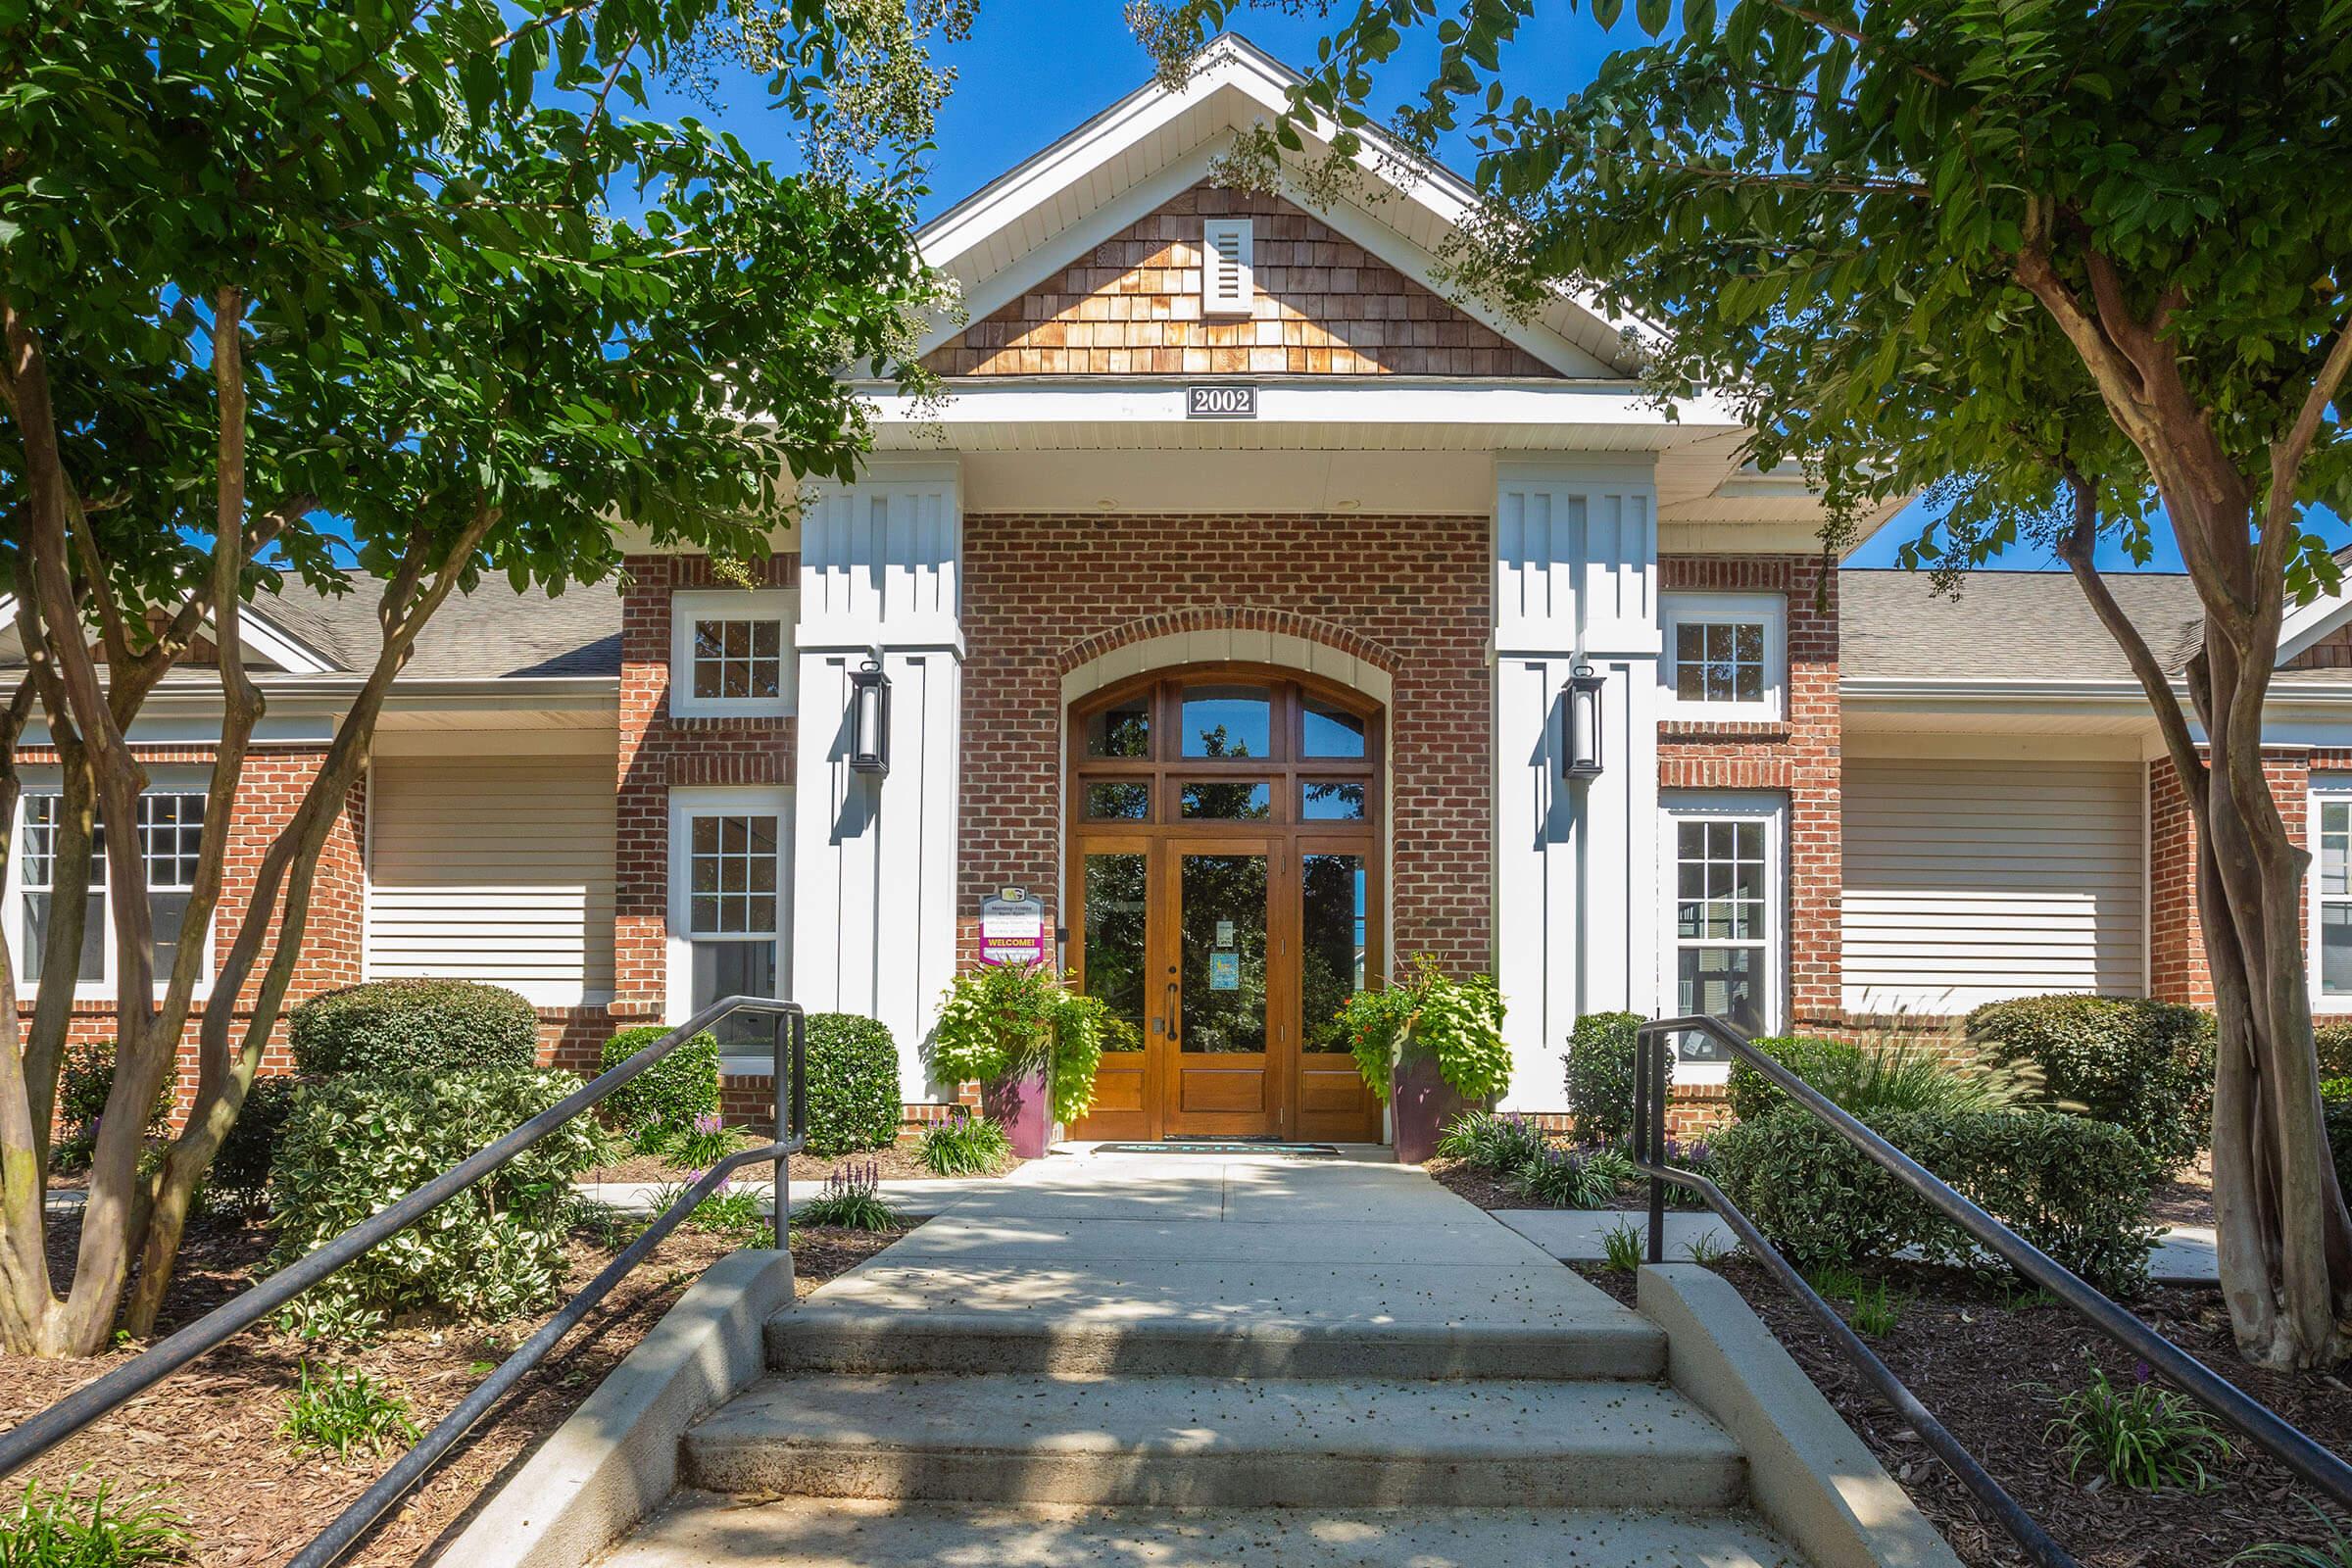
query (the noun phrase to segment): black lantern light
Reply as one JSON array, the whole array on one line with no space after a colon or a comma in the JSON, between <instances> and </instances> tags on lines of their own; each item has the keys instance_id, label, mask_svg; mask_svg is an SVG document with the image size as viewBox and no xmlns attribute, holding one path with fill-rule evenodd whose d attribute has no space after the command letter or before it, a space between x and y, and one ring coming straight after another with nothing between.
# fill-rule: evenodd
<instances>
[{"instance_id":1,"label":"black lantern light","mask_svg":"<svg viewBox=\"0 0 2352 1568\"><path fill-rule=\"evenodd\" d=\"M851 672L850 746L849 760L852 770L883 776L889 770L888 742L890 723L890 680L877 660L867 659L859 668Z\"/></svg>"},{"instance_id":2,"label":"black lantern light","mask_svg":"<svg viewBox=\"0 0 2352 1568\"><path fill-rule=\"evenodd\" d=\"M1583 781L1600 776L1603 771L1601 700L1606 677L1595 673L1589 664L1578 663L1564 688L1564 726L1563 778Z\"/></svg>"}]
</instances>

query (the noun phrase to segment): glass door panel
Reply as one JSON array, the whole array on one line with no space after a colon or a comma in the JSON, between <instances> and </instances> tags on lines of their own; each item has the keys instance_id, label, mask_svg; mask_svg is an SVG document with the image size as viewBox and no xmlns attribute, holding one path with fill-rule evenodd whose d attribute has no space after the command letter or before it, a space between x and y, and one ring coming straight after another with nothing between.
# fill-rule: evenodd
<instances>
[{"instance_id":1,"label":"glass door panel","mask_svg":"<svg viewBox=\"0 0 2352 1568\"><path fill-rule=\"evenodd\" d=\"M1186 854L1180 858L1182 1050L1188 1054L1262 1053L1266 1046L1267 857L1260 855Z\"/></svg>"},{"instance_id":2,"label":"glass door panel","mask_svg":"<svg viewBox=\"0 0 2352 1568\"><path fill-rule=\"evenodd\" d=\"M1116 1139L1152 1138L1152 1076L1146 1030L1150 989L1150 854L1140 846L1086 853L1083 858L1079 958L1080 990L1104 1004L1106 1018L1095 1102L1087 1116L1089 1135Z\"/></svg>"},{"instance_id":3,"label":"glass door panel","mask_svg":"<svg viewBox=\"0 0 2352 1568\"><path fill-rule=\"evenodd\" d=\"M1365 856L1349 854L1308 853L1302 857L1301 899L1301 954L1302 1050L1309 1054L1347 1054L1349 1044L1336 1015L1351 997L1365 988L1367 922Z\"/></svg>"}]
</instances>

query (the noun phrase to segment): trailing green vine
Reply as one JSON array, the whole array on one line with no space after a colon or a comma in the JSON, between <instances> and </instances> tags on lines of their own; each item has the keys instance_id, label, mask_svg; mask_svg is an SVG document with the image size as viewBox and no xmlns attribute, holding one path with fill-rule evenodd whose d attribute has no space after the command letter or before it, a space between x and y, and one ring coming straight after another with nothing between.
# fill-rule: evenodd
<instances>
[{"instance_id":1,"label":"trailing green vine","mask_svg":"<svg viewBox=\"0 0 2352 1568\"><path fill-rule=\"evenodd\" d=\"M1101 1000L1074 993L1049 964L987 965L956 975L943 998L930 1051L934 1071L949 1081L993 1083L1042 1067L1047 1070L1053 1118L1064 1123L1076 1120L1091 1103L1108 1017Z\"/></svg>"}]
</instances>

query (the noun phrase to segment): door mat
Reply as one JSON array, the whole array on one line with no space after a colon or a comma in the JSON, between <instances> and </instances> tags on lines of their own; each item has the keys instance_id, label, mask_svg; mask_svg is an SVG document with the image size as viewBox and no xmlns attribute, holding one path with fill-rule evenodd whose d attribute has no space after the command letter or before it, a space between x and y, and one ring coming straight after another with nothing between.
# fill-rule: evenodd
<instances>
[{"instance_id":1,"label":"door mat","mask_svg":"<svg viewBox=\"0 0 2352 1568\"><path fill-rule=\"evenodd\" d=\"M1239 1153L1291 1155L1310 1157L1339 1157L1340 1152L1335 1145L1316 1143L1290 1143L1237 1138L1220 1140L1172 1140L1154 1143L1116 1143L1100 1145L1092 1152L1098 1154L1172 1154L1232 1155Z\"/></svg>"}]
</instances>

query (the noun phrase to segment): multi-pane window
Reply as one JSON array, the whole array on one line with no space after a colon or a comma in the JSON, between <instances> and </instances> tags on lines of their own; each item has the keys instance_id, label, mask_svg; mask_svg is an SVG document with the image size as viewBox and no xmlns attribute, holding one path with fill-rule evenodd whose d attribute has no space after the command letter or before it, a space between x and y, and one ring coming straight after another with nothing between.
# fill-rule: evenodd
<instances>
[{"instance_id":1,"label":"multi-pane window","mask_svg":"<svg viewBox=\"0 0 2352 1568\"><path fill-rule=\"evenodd\" d=\"M697 617L694 622L693 693L698 700L776 700L782 693L783 627L774 618L729 619Z\"/></svg>"},{"instance_id":2,"label":"multi-pane window","mask_svg":"<svg viewBox=\"0 0 2352 1568\"><path fill-rule=\"evenodd\" d=\"M681 839L677 869L683 883L673 934L685 944L689 963L687 1006L694 1011L729 995L778 996L784 895L783 849L789 814L783 809L737 808L731 806L683 809L676 821ZM764 1018L740 1014L719 1026L722 1046L764 1046L773 1025Z\"/></svg>"},{"instance_id":3,"label":"multi-pane window","mask_svg":"<svg viewBox=\"0 0 2352 1568\"><path fill-rule=\"evenodd\" d=\"M1778 881L1772 816L1762 809L1714 812L1674 809L1666 823L1671 855L1672 904L1670 931L1678 1014L1712 1014L1753 1035L1772 1032L1778 989ZM1680 1043L1686 1060L1713 1059L1702 1039L1692 1038Z\"/></svg>"},{"instance_id":4,"label":"multi-pane window","mask_svg":"<svg viewBox=\"0 0 2352 1568\"><path fill-rule=\"evenodd\" d=\"M1675 695L1678 702L1762 704L1765 700L1764 623L1750 620L1685 620L1676 625L1675 662Z\"/></svg>"},{"instance_id":5,"label":"multi-pane window","mask_svg":"<svg viewBox=\"0 0 2352 1568\"><path fill-rule=\"evenodd\" d=\"M144 794L139 803L138 835L144 859L153 933L155 977L159 985L166 981L175 960L200 857L206 802L201 791L160 791ZM36 983L55 903L61 796L52 792L24 796L18 923L20 971ZM96 825L76 982L96 986L113 984L116 969L103 824Z\"/></svg>"},{"instance_id":6,"label":"multi-pane window","mask_svg":"<svg viewBox=\"0 0 2352 1568\"><path fill-rule=\"evenodd\" d=\"M1785 601L1773 595L1679 594L1667 596L1661 607L1665 644L1661 669L1669 709L1688 715L1769 720L1781 716L1787 659L1785 648Z\"/></svg>"},{"instance_id":7,"label":"multi-pane window","mask_svg":"<svg viewBox=\"0 0 2352 1568\"><path fill-rule=\"evenodd\" d=\"M2316 801L2319 829L2315 924L2318 955L2316 966L2321 996L2334 998L2352 998L2352 798L2322 798Z\"/></svg>"},{"instance_id":8,"label":"multi-pane window","mask_svg":"<svg viewBox=\"0 0 2352 1568\"><path fill-rule=\"evenodd\" d=\"M794 634L797 596L788 589L683 589L671 595L670 709L678 716L779 717L794 711L797 684Z\"/></svg>"}]
</instances>

